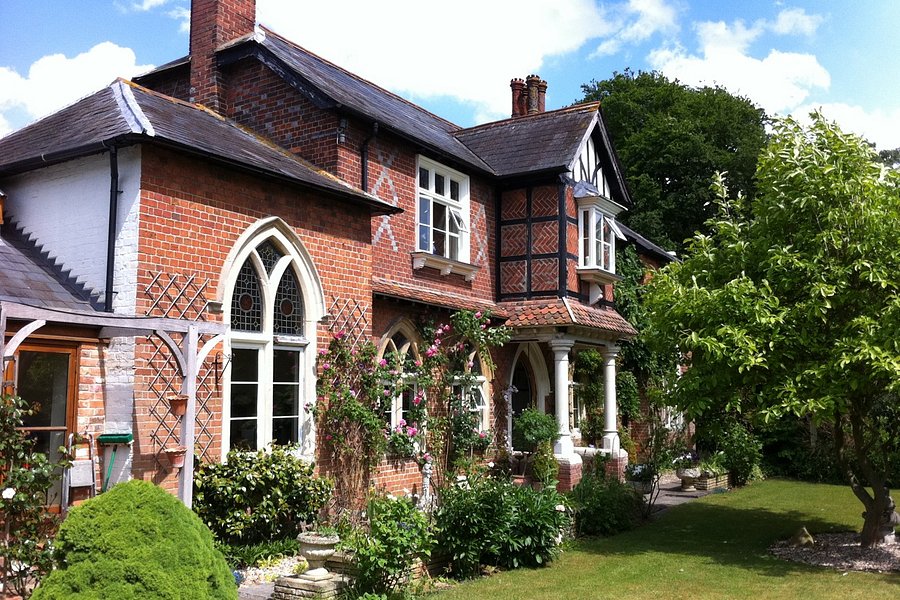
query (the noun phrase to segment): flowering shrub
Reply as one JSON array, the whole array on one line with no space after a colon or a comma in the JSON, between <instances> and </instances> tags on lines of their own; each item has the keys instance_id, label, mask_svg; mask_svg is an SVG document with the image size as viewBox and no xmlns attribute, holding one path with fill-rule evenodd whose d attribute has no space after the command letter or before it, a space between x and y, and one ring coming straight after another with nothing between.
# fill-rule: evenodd
<instances>
[{"instance_id":1,"label":"flowering shrub","mask_svg":"<svg viewBox=\"0 0 900 600\"><path fill-rule=\"evenodd\" d=\"M422 436L422 432L418 427L418 423L407 424L405 420L401 419L398 425L387 434L387 442L389 454L399 457L410 458L415 457L420 448L420 440Z\"/></svg>"},{"instance_id":2,"label":"flowering shrub","mask_svg":"<svg viewBox=\"0 0 900 600\"><path fill-rule=\"evenodd\" d=\"M401 590L408 584L412 566L417 557L429 556L434 541L426 515L417 509L413 502L406 498L394 498L386 496L372 496L367 505L368 523L363 527L344 533L341 548L350 552L357 570L355 584L357 593L390 594Z\"/></svg>"},{"instance_id":3,"label":"flowering shrub","mask_svg":"<svg viewBox=\"0 0 900 600\"><path fill-rule=\"evenodd\" d=\"M625 468L625 475L627 480L639 482L649 482L653 481L657 473L652 465L644 463L629 463Z\"/></svg>"},{"instance_id":4,"label":"flowering shrub","mask_svg":"<svg viewBox=\"0 0 900 600\"><path fill-rule=\"evenodd\" d=\"M317 381L317 402L310 408L316 419L318 435L332 459L327 466L335 475L335 499L340 507L351 507L364 497L370 470L376 466L386 450L387 442L384 427L384 416L394 396L403 383L397 376L399 372L397 365L392 364L393 356L378 362L376 347L368 342L353 346L342 331L334 335L327 348L321 349L317 358L320 375Z\"/></svg>"},{"instance_id":5,"label":"flowering shrub","mask_svg":"<svg viewBox=\"0 0 900 600\"><path fill-rule=\"evenodd\" d=\"M64 456L62 464L51 464L46 455L34 451L34 439L19 429L32 410L20 397L3 394L0 398L0 516L0 521L5 523L0 534L0 581L17 594L28 598L31 585L52 570L53 562L49 539L58 522L57 518L46 509L47 492L59 478L60 471L68 459ZM5 569L12 565L28 565L28 569Z\"/></svg>"}]
</instances>

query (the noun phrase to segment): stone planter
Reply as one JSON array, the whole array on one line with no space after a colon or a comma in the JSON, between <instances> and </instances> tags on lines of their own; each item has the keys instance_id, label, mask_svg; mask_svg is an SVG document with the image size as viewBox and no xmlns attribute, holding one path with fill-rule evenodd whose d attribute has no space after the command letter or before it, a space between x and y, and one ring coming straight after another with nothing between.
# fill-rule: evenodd
<instances>
[{"instance_id":1,"label":"stone planter","mask_svg":"<svg viewBox=\"0 0 900 600\"><path fill-rule=\"evenodd\" d=\"M700 478L701 474L700 468L692 467L687 468L680 468L676 470L676 476L681 479L681 491L692 491L696 489L696 480Z\"/></svg>"},{"instance_id":2,"label":"stone planter","mask_svg":"<svg viewBox=\"0 0 900 600\"><path fill-rule=\"evenodd\" d=\"M720 488L728 488L729 480L729 473L719 474L715 474L707 472L703 472L700 477L696 480L695 485L697 490L707 491Z\"/></svg>"},{"instance_id":3,"label":"stone planter","mask_svg":"<svg viewBox=\"0 0 900 600\"><path fill-rule=\"evenodd\" d=\"M315 581L327 579L332 576L324 566L326 561L335 553L335 548L340 538L336 535L322 535L314 532L300 533L297 538L300 545L300 554L308 561L309 569L299 576L303 579Z\"/></svg>"},{"instance_id":4,"label":"stone planter","mask_svg":"<svg viewBox=\"0 0 900 600\"><path fill-rule=\"evenodd\" d=\"M627 480L627 483L633 487L637 492L643 495L650 494L652 490L652 481L641 481Z\"/></svg>"}]
</instances>

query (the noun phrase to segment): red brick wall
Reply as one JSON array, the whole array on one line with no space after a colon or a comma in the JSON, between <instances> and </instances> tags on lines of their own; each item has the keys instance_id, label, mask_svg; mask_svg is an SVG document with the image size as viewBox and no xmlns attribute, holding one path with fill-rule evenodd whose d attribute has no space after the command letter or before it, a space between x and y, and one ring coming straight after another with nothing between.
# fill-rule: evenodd
<instances>
[{"instance_id":1,"label":"red brick wall","mask_svg":"<svg viewBox=\"0 0 900 600\"><path fill-rule=\"evenodd\" d=\"M150 308L150 300L142 293L154 272L192 276L212 282L207 297L216 298L225 258L239 236L251 224L270 215L278 215L292 227L312 257L321 278L326 300L334 296L371 305L372 251L369 243L370 217L368 210L278 183L267 182L235 171L168 151L145 147L143 153L139 246L138 315ZM151 447L150 431L153 424L148 408L155 397L148 390L153 375L147 365L152 347L139 338L136 350L136 413L135 476L155 480L171 491L176 487L174 473L157 471L157 454L163 449ZM319 339L325 339L326 327L320 326ZM214 401L221 415L221 396ZM219 429L221 420L212 426Z\"/></svg>"}]
</instances>

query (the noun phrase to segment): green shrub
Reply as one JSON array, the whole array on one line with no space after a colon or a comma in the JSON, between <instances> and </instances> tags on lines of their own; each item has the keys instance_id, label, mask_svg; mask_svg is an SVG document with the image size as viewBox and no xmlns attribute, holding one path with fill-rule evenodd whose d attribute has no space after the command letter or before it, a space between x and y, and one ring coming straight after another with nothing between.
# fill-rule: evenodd
<instances>
[{"instance_id":1,"label":"green shrub","mask_svg":"<svg viewBox=\"0 0 900 600\"><path fill-rule=\"evenodd\" d=\"M295 455L293 446L276 446L253 453L234 451L228 453L225 462L204 464L197 469L194 480L194 509L220 542L232 545L252 545L296 536L301 522L312 523L331 496L333 486L329 480L313 477L313 467Z\"/></svg>"},{"instance_id":2,"label":"green shrub","mask_svg":"<svg viewBox=\"0 0 900 600\"><path fill-rule=\"evenodd\" d=\"M556 441L559 436L559 427L553 415L545 414L533 409L526 409L513 421L513 444L516 449L532 453L540 442L545 441L552 443Z\"/></svg>"},{"instance_id":3,"label":"green shrub","mask_svg":"<svg viewBox=\"0 0 900 600\"><path fill-rule=\"evenodd\" d=\"M552 443L547 441L541 441L538 444L532 457L531 468L533 481L537 482L545 486L555 485L558 479L559 469L559 465L554 455Z\"/></svg>"},{"instance_id":4,"label":"green shrub","mask_svg":"<svg viewBox=\"0 0 900 600\"><path fill-rule=\"evenodd\" d=\"M382 496L371 497L367 507L368 528L352 530L344 535L341 547L354 555L354 563L357 569L355 587L358 594L392 594L403 589L408 583L412 567L416 558L430 555L433 539L426 515L417 509L413 502L405 498L394 499Z\"/></svg>"},{"instance_id":5,"label":"green shrub","mask_svg":"<svg viewBox=\"0 0 900 600\"><path fill-rule=\"evenodd\" d=\"M607 536L631 529L639 523L641 514L642 502L641 496L630 486L615 479L596 474L586 474L572 491L569 496L575 515L575 526L578 536L602 535Z\"/></svg>"},{"instance_id":6,"label":"green shrub","mask_svg":"<svg viewBox=\"0 0 900 600\"><path fill-rule=\"evenodd\" d=\"M742 423L734 421L725 428L719 441L719 448L724 455L723 460L724 465L731 475L732 483L738 486L744 485L753 477L755 473L759 473L759 466L762 459L761 449L762 445L750 431Z\"/></svg>"},{"instance_id":7,"label":"green shrub","mask_svg":"<svg viewBox=\"0 0 900 600\"><path fill-rule=\"evenodd\" d=\"M35 439L20 429L24 424L24 420L34 410L18 396L0 394L0 492L0 522L5 528L0 551L0 579L6 582L7 590L27 598L34 583L52 570L53 562L50 539L58 523L58 517L47 510L46 503L47 496L69 459L63 456L59 463L50 462L46 454L35 451ZM28 568L3 570L14 564L28 565Z\"/></svg>"},{"instance_id":8,"label":"green shrub","mask_svg":"<svg viewBox=\"0 0 900 600\"><path fill-rule=\"evenodd\" d=\"M529 487L519 487L507 481L476 477L471 477L466 486L450 486L441 491L441 506L436 515L439 545L450 554L452 573L458 577L469 577L478 573L481 564L512 567L545 565L558 552L558 543L569 524L564 498L552 487L537 491Z\"/></svg>"},{"instance_id":9,"label":"green shrub","mask_svg":"<svg viewBox=\"0 0 900 600\"><path fill-rule=\"evenodd\" d=\"M55 543L56 555L60 568L49 575L36 590L33 599L38 600L114 598L118 600L218 599L237 599L237 593L234 578L221 554L214 548L212 535L200 519L173 496L149 482L136 480L116 485L107 492L73 509L60 528Z\"/></svg>"}]
</instances>

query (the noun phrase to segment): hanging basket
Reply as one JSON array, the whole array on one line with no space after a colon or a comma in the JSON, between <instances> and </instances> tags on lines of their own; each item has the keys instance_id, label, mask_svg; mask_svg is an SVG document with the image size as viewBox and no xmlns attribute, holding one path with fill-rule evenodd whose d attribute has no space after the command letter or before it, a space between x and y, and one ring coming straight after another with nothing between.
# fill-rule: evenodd
<instances>
[{"instance_id":1,"label":"hanging basket","mask_svg":"<svg viewBox=\"0 0 900 600\"><path fill-rule=\"evenodd\" d=\"M169 403L170 412L175 416L180 417L185 416L188 399L187 395L180 394L178 395L170 395L166 397Z\"/></svg>"},{"instance_id":2,"label":"hanging basket","mask_svg":"<svg viewBox=\"0 0 900 600\"><path fill-rule=\"evenodd\" d=\"M164 451L169 461L171 467L176 468L182 468L184 465L187 448L183 446L176 446L178 447L164 449Z\"/></svg>"}]
</instances>

